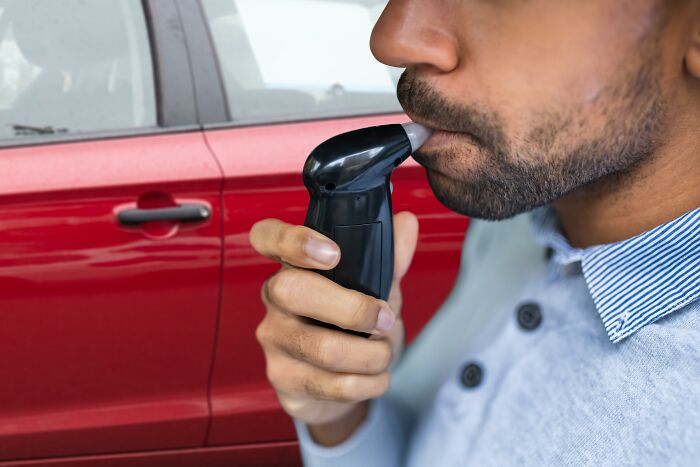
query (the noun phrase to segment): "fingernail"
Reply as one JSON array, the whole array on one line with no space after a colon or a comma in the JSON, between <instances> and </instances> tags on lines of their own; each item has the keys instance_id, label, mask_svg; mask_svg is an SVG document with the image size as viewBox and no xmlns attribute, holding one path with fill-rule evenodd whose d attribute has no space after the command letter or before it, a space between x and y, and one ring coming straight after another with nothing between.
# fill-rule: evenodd
<instances>
[{"instance_id":1,"label":"fingernail","mask_svg":"<svg viewBox=\"0 0 700 467\"><path fill-rule=\"evenodd\" d=\"M305 244L305 252L310 258L321 263L329 265L334 263L339 254L338 250L331 243L311 237Z\"/></svg>"},{"instance_id":2,"label":"fingernail","mask_svg":"<svg viewBox=\"0 0 700 467\"><path fill-rule=\"evenodd\" d=\"M394 313L389 309L384 306L383 305L378 314L378 317L376 325L376 329L382 332L387 332L392 328L394 324L396 319Z\"/></svg>"}]
</instances>

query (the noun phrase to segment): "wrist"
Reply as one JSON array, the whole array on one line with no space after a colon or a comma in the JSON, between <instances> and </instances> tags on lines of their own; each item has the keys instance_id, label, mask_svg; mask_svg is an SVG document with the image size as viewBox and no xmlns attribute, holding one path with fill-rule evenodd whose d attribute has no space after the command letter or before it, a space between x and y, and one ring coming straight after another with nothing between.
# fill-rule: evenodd
<instances>
[{"instance_id":1,"label":"wrist","mask_svg":"<svg viewBox=\"0 0 700 467\"><path fill-rule=\"evenodd\" d=\"M314 441L320 445L330 447L337 445L348 439L366 419L368 413L369 401L361 401L340 419L330 423L322 424L307 425L309 434Z\"/></svg>"}]
</instances>

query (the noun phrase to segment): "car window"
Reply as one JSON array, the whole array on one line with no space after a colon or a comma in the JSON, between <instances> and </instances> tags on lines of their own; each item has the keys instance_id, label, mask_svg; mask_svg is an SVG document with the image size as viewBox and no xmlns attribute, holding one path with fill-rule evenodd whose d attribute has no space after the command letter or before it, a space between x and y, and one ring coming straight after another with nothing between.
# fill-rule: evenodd
<instances>
[{"instance_id":1,"label":"car window","mask_svg":"<svg viewBox=\"0 0 700 467\"><path fill-rule=\"evenodd\" d=\"M153 74L146 25L141 0L0 0L0 144L28 136L67 134L152 126L156 125L156 111Z\"/></svg>"},{"instance_id":2,"label":"car window","mask_svg":"<svg viewBox=\"0 0 700 467\"><path fill-rule=\"evenodd\" d=\"M204 0L203 4L217 53L233 120L238 123L259 123L394 112L402 110L396 97L396 84L402 70L387 67L376 61L369 50L369 40L372 27L386 4L386 0Z\"/></svg>"}]
</instances>

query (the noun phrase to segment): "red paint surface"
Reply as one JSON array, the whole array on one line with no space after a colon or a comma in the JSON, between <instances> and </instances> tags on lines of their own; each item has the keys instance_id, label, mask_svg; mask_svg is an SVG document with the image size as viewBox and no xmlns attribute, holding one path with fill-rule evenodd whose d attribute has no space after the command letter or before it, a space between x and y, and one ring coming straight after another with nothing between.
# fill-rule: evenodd
<instances>
[{"instance_id":1,"label":"red paint surface","mask_svg":"<svg viewBox=\"0 0 700 467\"><path fill-rule=\"evenodd\" d=\"M230 467L257 466L294 467L301 466L298 444L294 441L274 443L263 443L251 445L218 447L161 451L95 456L88 456L0 463L0 467L206 467Z\"/></svg>"},{"instance_id":2,"label":"red paint surface","mask_svg":"<svg viewBox=\"0 0 700 467\"><path fill-rule=\"evenodd\" d=\"M301 169L307 156L316 145L335 134L361 127L407 121L404 115L387 116L210 131L206 135L208 143L219 159L225 176L224 193L224 267L221 314L211 394L213 417L208 445L217 445L293 439L295 434L291 421L280 408L274 393L265 376L264 356L255 339L254 332L264 313L259 290L264 280L279 268L278 264L257 255L248 242L248 232L253 224L262 218L275 217L294 224L303 224L308 202L308 194L302 182ZM467 219L448 210L436 200L429 187L422 168L414 160L408 160L393 174L394 191L393 195L394 211L410 210L418 215L421 227L418 249L412 267L403 282L405 301L404 313L408 338L412 339L437 309L450 291L455 280Z\"/></svg>"},{"instance_id":3,"label":"red paint surface","mask_svg":"<svg viewBox=\"0 0 700 467\"><path fill-rule=\"evenodd\" d=\"M198 446L202 446L209 418L207 387L215 333L221 254L220 231L220 171L199 133L44 146L0 151L0 246L0 460ZM115 212L126 207L168 204L169 200L206 202L212 209L212 217L206 223L167 227L146 224L141 228L123 228L117 222Z\"/></svg>"},{"instance_id":4,"label":"red paint surface","mask_svg":"<svg viewBox=\"0 0 700 467\"><path fill-rule=\"evenodd\" d=\"M274 217L302 225L309 197L301 181L301 168L309 152L323 140L338 133L365 126L406 121L403 115L396 115L191 133L0 150L0 172L5 175L0 191L0 460L14 460L10 465L170 465L299 465L294 429L266 379L263 354L253 335L264 311L259 294L260 286L279 266L255 253L247 240L250 227L261 218ZM405 303L403 312L410 341L448 295L455 279L467 220L441 206L430 190L422 168L410 159L394 173L394 211L412 210L421 222L418 250L403 284ZM212 218L200 224L154 223L137 228L123 228L115 218L120 209L170 206L185 202L200 202L212 207Z\"/></svg>"}]
</instances>

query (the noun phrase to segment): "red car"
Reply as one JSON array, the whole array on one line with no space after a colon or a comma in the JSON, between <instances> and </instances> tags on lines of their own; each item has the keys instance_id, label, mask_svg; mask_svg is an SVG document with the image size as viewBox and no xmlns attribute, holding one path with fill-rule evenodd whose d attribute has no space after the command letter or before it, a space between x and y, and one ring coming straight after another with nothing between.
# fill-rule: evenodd
<instances>
[{"instance_id":1,"label":"red car","mask_svg":"<svg viewBox=\"0 0 700 467\"><path fill-rule=\"evenodd\" d=\"M368 46L369 32L385 1L363 0L0 0L0 353L0 466L293 465L300 463L292 422L281 409L265 375L264 358L253 333L264 312L260 297L260 284L279 267L253 252L247 233L254 222L270 216L301 225L309 199L301 178L302 163L315 145L335 134L359 127L405 121L394 93L399 70L390 70L373 61ZM393 175L395 211L410 209L420 217L421 233L415 261L403 284L408 340L412 339L445 299L455 280L467 220L447 210L434 198L421 167L409 160Z\"/></svg>"}]
</instances>

